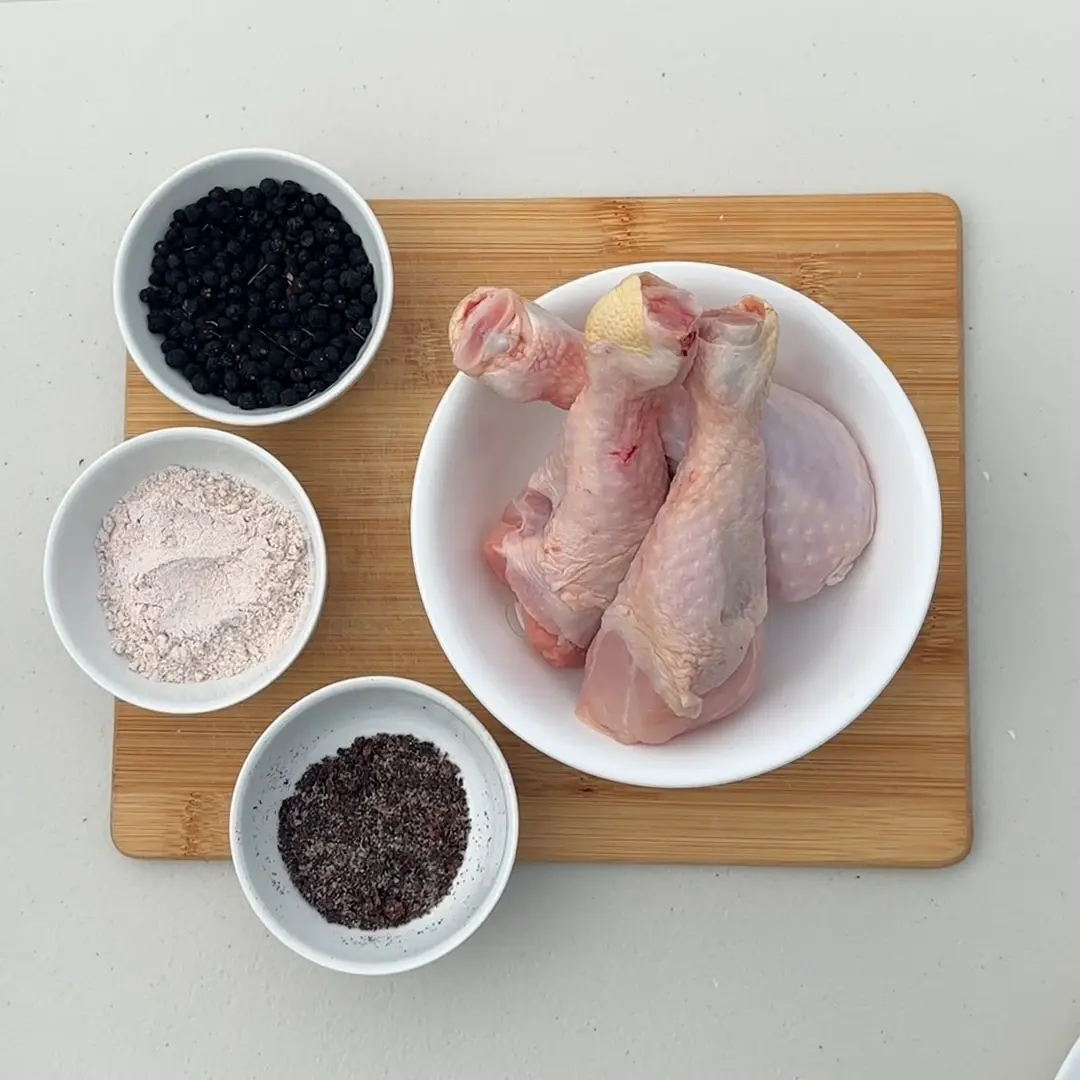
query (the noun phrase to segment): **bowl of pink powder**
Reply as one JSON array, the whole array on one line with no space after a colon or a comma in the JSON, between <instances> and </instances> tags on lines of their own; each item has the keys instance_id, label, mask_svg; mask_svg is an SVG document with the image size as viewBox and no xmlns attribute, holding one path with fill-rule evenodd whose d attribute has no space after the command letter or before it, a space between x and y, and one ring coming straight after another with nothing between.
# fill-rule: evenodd
<instances>
[{"instance_id":1,"label":"bowl of pink powder","mask_svg":"<svg viewBox=\"0 0 1080 1080\"><path fill-rule=\"evenodd\" d=\"M202 713L229 707L256 694L279 677L301 653L319 620L327 579L325 542L316 511L300 483L278 459L254 443L230 433L209 429L177 428L147 433L116 446L87 468L62 499L51 524L45 545L44 584L47 607L61 642L84 672L110 694L145 709L172 714Z\"/></svg>"}]
</instances>

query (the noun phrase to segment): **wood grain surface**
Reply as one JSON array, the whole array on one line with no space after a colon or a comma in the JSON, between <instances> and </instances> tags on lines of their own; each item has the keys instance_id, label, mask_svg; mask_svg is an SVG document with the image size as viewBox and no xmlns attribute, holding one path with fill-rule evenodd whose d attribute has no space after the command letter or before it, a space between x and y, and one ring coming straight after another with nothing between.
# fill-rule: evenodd
<instances>
[{"instance_id":1,"label":"wood grain surface","mask_svg":"<svg viewBox=\"0 0 1080 1080\"><path fill-rule=\"evenodd\" d=\"M880 196L502 201L385 201L374 204L393 250L398 285L390 331L371 369L339 402L300 422L240 431L280 457L305 485L323 521L329 553L329 590L321 622L305 654L278 683L240 707L202 717L157 716L117 702L114 749L112 835L119 850L134 857L226 858L230 790L246 753L264 727L289 704L318 686L351 675L377 673L411 676L445 690L484 717L508 756L521 799L522 859L705 863L939 866L962 859L971 846L962 427L961 243L959 214L951 200L933 194ZM590 271L643 259L691 259L735 265L784 282L822 303L862 334L898 375L927 430L937 463L944 502L944 546L938 589L923 632L903 669L876 703L843 734L807 758L768 776L724 788L667 792L629 788L579 775L537 754L488 717L459 681L434 642L417 594L409 553L408 512L413 467L428 419L453 372L446 341L446 321L455 302L478 283L505 284L530 297ZM201 422L170 405L128 364L125 434Z\"/></svg>"}]
</instances>

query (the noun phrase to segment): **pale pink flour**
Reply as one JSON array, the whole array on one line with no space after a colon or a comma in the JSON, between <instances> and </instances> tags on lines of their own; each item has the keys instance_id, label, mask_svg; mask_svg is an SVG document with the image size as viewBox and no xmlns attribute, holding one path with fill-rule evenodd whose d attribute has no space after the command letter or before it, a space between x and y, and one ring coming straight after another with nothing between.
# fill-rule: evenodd
<instances>
[{"instance_id":1,"label":"pale pink flour","mask_svg":"<svg viewBox=\"0 0 1080 1080\"><path fill-rule=\"evenodd\" d=\"M294 512L248 484L222 473L173 465L144 479L111 510L97 536L96 547L102 583L99 594L115 651L127 658L132 669L152 680L171 683L199 682L231 677L273 656L291 635L308 593L311 577L310 551L305 528Z\"/></svg>"}]
</instances>

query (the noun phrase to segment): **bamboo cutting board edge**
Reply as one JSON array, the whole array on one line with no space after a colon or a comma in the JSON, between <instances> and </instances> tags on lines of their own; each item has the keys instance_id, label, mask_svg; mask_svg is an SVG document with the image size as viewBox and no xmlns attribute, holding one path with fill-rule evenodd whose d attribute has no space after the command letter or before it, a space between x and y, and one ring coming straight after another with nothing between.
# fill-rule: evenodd
<instances>
[{"instance_id":1,"label":"bamboo cutting board edge","mask_svg":"<svg viewBox=\"0 0 1080 1080\"><path fill-rule=\"evenodd\" d=\"M630 853L621 827L640 832L643 823L674 825L656 801L658 796L678 808L682 803L677 792L640 794L643 789L623 789L598 828L584 834L574 815L565 811L581 804L581 796L610 801L605 783L579 776L571 791L562 790L570 771L541 759L540 772L547 766L564 775L551 780L554 786L538 795L530 785L521 794L523 826L527 815L557 832L527 839L523 830L522 857L574 861L644 861L656 863L722 863L736 865L906 866L931 868L952 864L966 857L972 844L969 733L967 717L966 612L962 610L956 627L962 660L960 683L952 689L959 705L959 726L950 736L948 779L937 793L923 792L912 776L906 779L915 800L906 809L908 827L897 816L903 801L896 793L880 797L867 793L862 807L856 797L830 818L829 806L821 804L821 793L807 797L821 781L807 780L805 762L832 756L830 745L772 777L794 776L802 795L784 804L783 787L774 781L759 797L752 797L753 780L720 794L724 820L738 825L738 835L721 842L718 854L716 837L702 839L698 831L686 826L700 812L687 808L687 818L660 843L638 844ZM855 221L853 236L880 210L909 215L913 207L937 214L939 235L929 249L936 256L950 249L954 260L952 278L954 309L948 314L955 328L953 408L955 412L955 446L949 443L951 469L943 469L943 502L951 500L952 552L943 551L942 575L949 571L963 608L966 599L963 516L962 369L962 316L960 219L956 204L945 196L924 195L860 196L635 199L481 200L376 204L403 270L421 268L428 250L394 243L394 231L406 229L408 215L415 217L414 230L422 230L445 215L463 214L463 228L475 228L475 215L508 214L518 224L538 215L583 216L593 210L599 218L615 216L595 229L604 252L583 257L603 260L594 268L619 262L701 257L701 233L674 244L669 236L662 237L669 250L652 251L665 227L661 213L677 206L682 215L702 211L713 221L757 215L760 233L762 221L806 217L804 233L814 234L814 216L846 209ZM228 790L218 782L216 790L151 793L156 766L143 769L141 785L133 786L121 767L137 724L118 702L114 753L113 842L122 853L136 857L227 857L227 844L206 837L207 817L219 819L227 812ZM126 435L152 427L202 422L170 408L130 367L126 397ZM818 833L799 827L787 836L762 829L761 823L782 805L790 822L816 812ZM811 295L827 276L822 267L831 258L827 250L805 260L813 276L808 284L778 271L770 275L800 286ZM873 255L894 249L905 257L910 244L904 239L905 229L893 230ZM703 253L712 259L746 265L747 259L722 258L722 251L741 251L740 242L728 240ZM409 273L399 271L394 322L402 318L403 283L412 281ZM443 686L484 716L464 690ZM245 430L239 433L258 439L270 429ZM515 740L495 725L504 748ZM818 772L858 768L833 763ZM928 805L936 800L939 814L928 813ZM369 371L357 386L358 391L373 375ZM430 285L424 273L416 278L425 287ZM957 481L949 491L944 482L950 477ZM764 272L758 261L746 268ZM858 808L857 821L849 820L853 808ZM855 246L845 232L844 247ZM551 284L578 273L556 276ZM847 745L847 732L835 739ZM863 731L866 717L853 726ZM946 226L950 217L953 231L951 239ZM682 848L673 850L669 844L682 842ZM550 814L553 804L564 813ZM871 344L888 357L871 336ZM491 250L505 257L496 243ZM912 832L920 836L912 848ZM755 242L752 228L748 246ZM523 277L534 275L525 267ZM724 209L718 216L709 209ZM828 302L828 295L813 298ZM528 759L529 772L536 763ZM173 824L162 828L162 819Z\"/></svg>"}]
</instances>

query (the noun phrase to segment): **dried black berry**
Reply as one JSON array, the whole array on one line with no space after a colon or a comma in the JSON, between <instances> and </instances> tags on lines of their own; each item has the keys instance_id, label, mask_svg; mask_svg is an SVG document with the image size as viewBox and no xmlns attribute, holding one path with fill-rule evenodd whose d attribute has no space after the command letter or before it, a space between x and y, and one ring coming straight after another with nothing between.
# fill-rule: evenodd
<instances>
[{"instance_id":1,"label":"dried black berry","mask_svg":"<svg viewBox=\"0 0 1080 1080\"><path fill-rule=\"evenodd\" d=\"M361 242L328 199L320 193L310 194L295 182L268 178L246 189L217 187L173 212L171 223L153 248L148 286L140 291L149 330L158 335L167 366L184 374L196 392L213 394L243 408L293 404L325 389L355 354L377 297L371 267Z\"/></svg>"}]
</instances>

